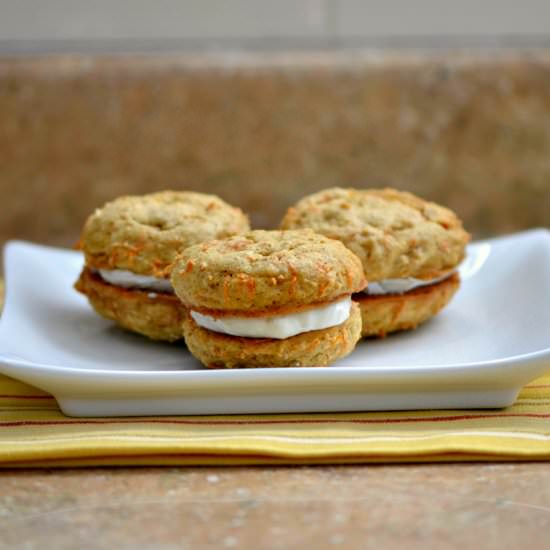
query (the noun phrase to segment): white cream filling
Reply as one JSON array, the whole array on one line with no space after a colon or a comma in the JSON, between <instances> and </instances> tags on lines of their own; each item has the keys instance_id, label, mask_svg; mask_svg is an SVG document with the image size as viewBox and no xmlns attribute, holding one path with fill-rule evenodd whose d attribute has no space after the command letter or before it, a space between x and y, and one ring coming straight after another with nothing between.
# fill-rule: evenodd
<instances>
[{"instance_id":1,"label":"white cream filling","mask_svg":"<svg viewBox=\"0 0 550 550\"><path fill-rule=\"evenodd\" d=\"M257 338L285 339L301 333L328 328L339 325L349 318L352 301L349 296L341 300L324 306L290 314L259 317L247 317L227 316L216 318L191 310L191 315L197 324L202 327L213 331L235 336Z\"/></svg>"},{"instance_id":2,"label":"white cream filling","mask_svg":"<svg viewBox=\"0 0 550 550\"><path fill-rule=\"evenodd\" d=\"M450 277L454 273L447 273L439 277L428 280L423 280L410 277L406 278L386 279L374 282L369 282L367 287L364 292L371 295L402 294L418 288L431 285L442 281Z\"/></svg>"},{"instance_id":3,"label":"white cream filling","mask_svg":"<svg viewBox=\"0 0 550 550\"><path fill-rule=\"evenodd\" d=\"M111 270L99 269L98 271L102 279L113 285L125 288L134 288L153 291L173 293L173 288L168 278L166 279L141 275L125 270Z\"/></svg>"}]
</instances>

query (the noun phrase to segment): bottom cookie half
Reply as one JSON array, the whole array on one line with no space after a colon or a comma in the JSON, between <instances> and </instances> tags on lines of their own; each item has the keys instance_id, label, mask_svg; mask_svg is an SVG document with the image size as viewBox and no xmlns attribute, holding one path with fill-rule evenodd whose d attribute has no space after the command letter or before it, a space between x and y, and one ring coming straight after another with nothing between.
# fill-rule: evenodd
<instances>
[{"instance_id":1,"label":"bottom cookie half","mask_svg":"<svg viewBox=\"0 0 550 550\"><path fill-rule=\"evenodd\" d=\"M439 283L419 288L403 294L387 295L377 295L357 294L353 295L353 300L359 304L362 318L362 337L369 337L373 336L382 337L392 332L413 329L435 315L448 304L460 285L459 274L455 274Z\"/></svg>"},{"instance_id":2,"label":"bottom cookie half","mask_svg":"<svg viewBox=\"0 0 550 550\"><path fill-rule=\"evenodd\" d=\"M349 318L342 324L326 329L308 332L284 339L251 338L237 337L215 332L198 326L191 317L187 316L184 322L185 343L193 355L209 368L245 368L268 367L304 367L327 366L336 360L349 354L354 348L361 335L361 317L358 305L353 304Z\"/></svg>"},{"instance_id":3,"label":"bottom cookie half","mask_svg":"<svg viewBox=\"0 0 550 550\"><path fill-rule=\"evenodd\" d=\"M86 295L90 303L98 314L117 323L121 327L148 337L153 340L170 341L175 341L183 338L182 327L183 320L186 315L186 309L175 295L164 293L155 293L142 290L122 288L105 282L88 268L84 268L75 286L78 291Z\"/></svg>"}]
</instances>

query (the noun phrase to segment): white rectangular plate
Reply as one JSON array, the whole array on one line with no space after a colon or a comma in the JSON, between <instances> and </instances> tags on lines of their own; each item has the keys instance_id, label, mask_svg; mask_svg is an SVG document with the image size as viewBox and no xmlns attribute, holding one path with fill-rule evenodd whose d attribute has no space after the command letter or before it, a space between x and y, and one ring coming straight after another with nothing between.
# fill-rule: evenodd
<instances>
[{"instance_id":1,"label":"white rectangular plate","mask_svg":"<svg viewBox=\"0 0 550 550\"><path fill-rule=\"evenodd\" d=\"M159 344L121 330L95 314L84 298L71 288L83 264L80 253L20 242L10 242L5 251L7 297L0 325L0 372L41 388L54 395L65 415L79 416L214 414L505 407L513 403L523 385L550 370L550 231L536 230L471 245L461 269L463 285L453 301L439 316L414 331L360 343L351 355L328 368L257 369L224 371L203 369L182 344Z\"/></svg>"}]
</instances>

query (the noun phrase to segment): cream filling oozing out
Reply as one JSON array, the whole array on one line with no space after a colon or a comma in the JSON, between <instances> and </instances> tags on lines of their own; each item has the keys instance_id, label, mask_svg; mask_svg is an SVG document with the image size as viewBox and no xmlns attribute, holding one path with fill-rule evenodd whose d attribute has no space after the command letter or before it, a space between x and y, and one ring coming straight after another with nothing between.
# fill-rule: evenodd
<instances>
[{"instance_id":1,"label":"cream filling oozing out","mask_svg":"<svg viewBox=\"0 0 550 550\"><path fill-rule=\"evenodd\" d=\"M440 277L428 280L423 280L409 277L409 278L386 279L369 283L364 293L371 295L402 294L418 288L441 282L453 275L454 272L450 273L447 273Z\"/></svg>"},{"instance_id":2,"label":"cream filling oozing out","mask_svg":"<svg viewBox=\"0 0 550 550\"><path fill-rule=\"evenodd\" d=\"M115 286L126 288L133 288L160 292L173 293L173 288L169 280L167 279L141 275L125 270L111 270L99 269L97 271L103 280Z\"/></svg>"},{"instance_id":3,"label":"cream filling oozing out","mask_svg":"<svg viewBox=\"0 0 550 550\"><path fill-rule=\"evenodd\" d=\"M341 300L323 306L289 314L260 317L247 317L227 316L216 318L191 310L191 315L197 324L202 327L213 331L235 336L257 338L285 339L301 333L333 327L345 322L349 318L352 301L349 296Z\"/></svg>"}]
</instances>

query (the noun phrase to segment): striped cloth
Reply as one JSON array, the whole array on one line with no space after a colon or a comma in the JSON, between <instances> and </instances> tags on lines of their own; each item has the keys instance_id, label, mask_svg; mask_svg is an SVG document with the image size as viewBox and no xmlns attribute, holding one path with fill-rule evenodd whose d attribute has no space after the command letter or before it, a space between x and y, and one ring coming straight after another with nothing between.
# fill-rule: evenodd
<instances>
[{"instance_id":1,"label":"striped cloth","mask_svg":"<svg viewBox=\"0 0 550 550\"><path fill-rule=\"evenodd\" d=\"M505 410L433 411L319 414L162 417L87 419L68 418L61 413L52 397L41 391L9 378L0 376L0 467L106 465L247 464L279 464L491 460L541 460L550 458L550 375L526 386L515 405Z\"/></svg>"}]
</instances>

